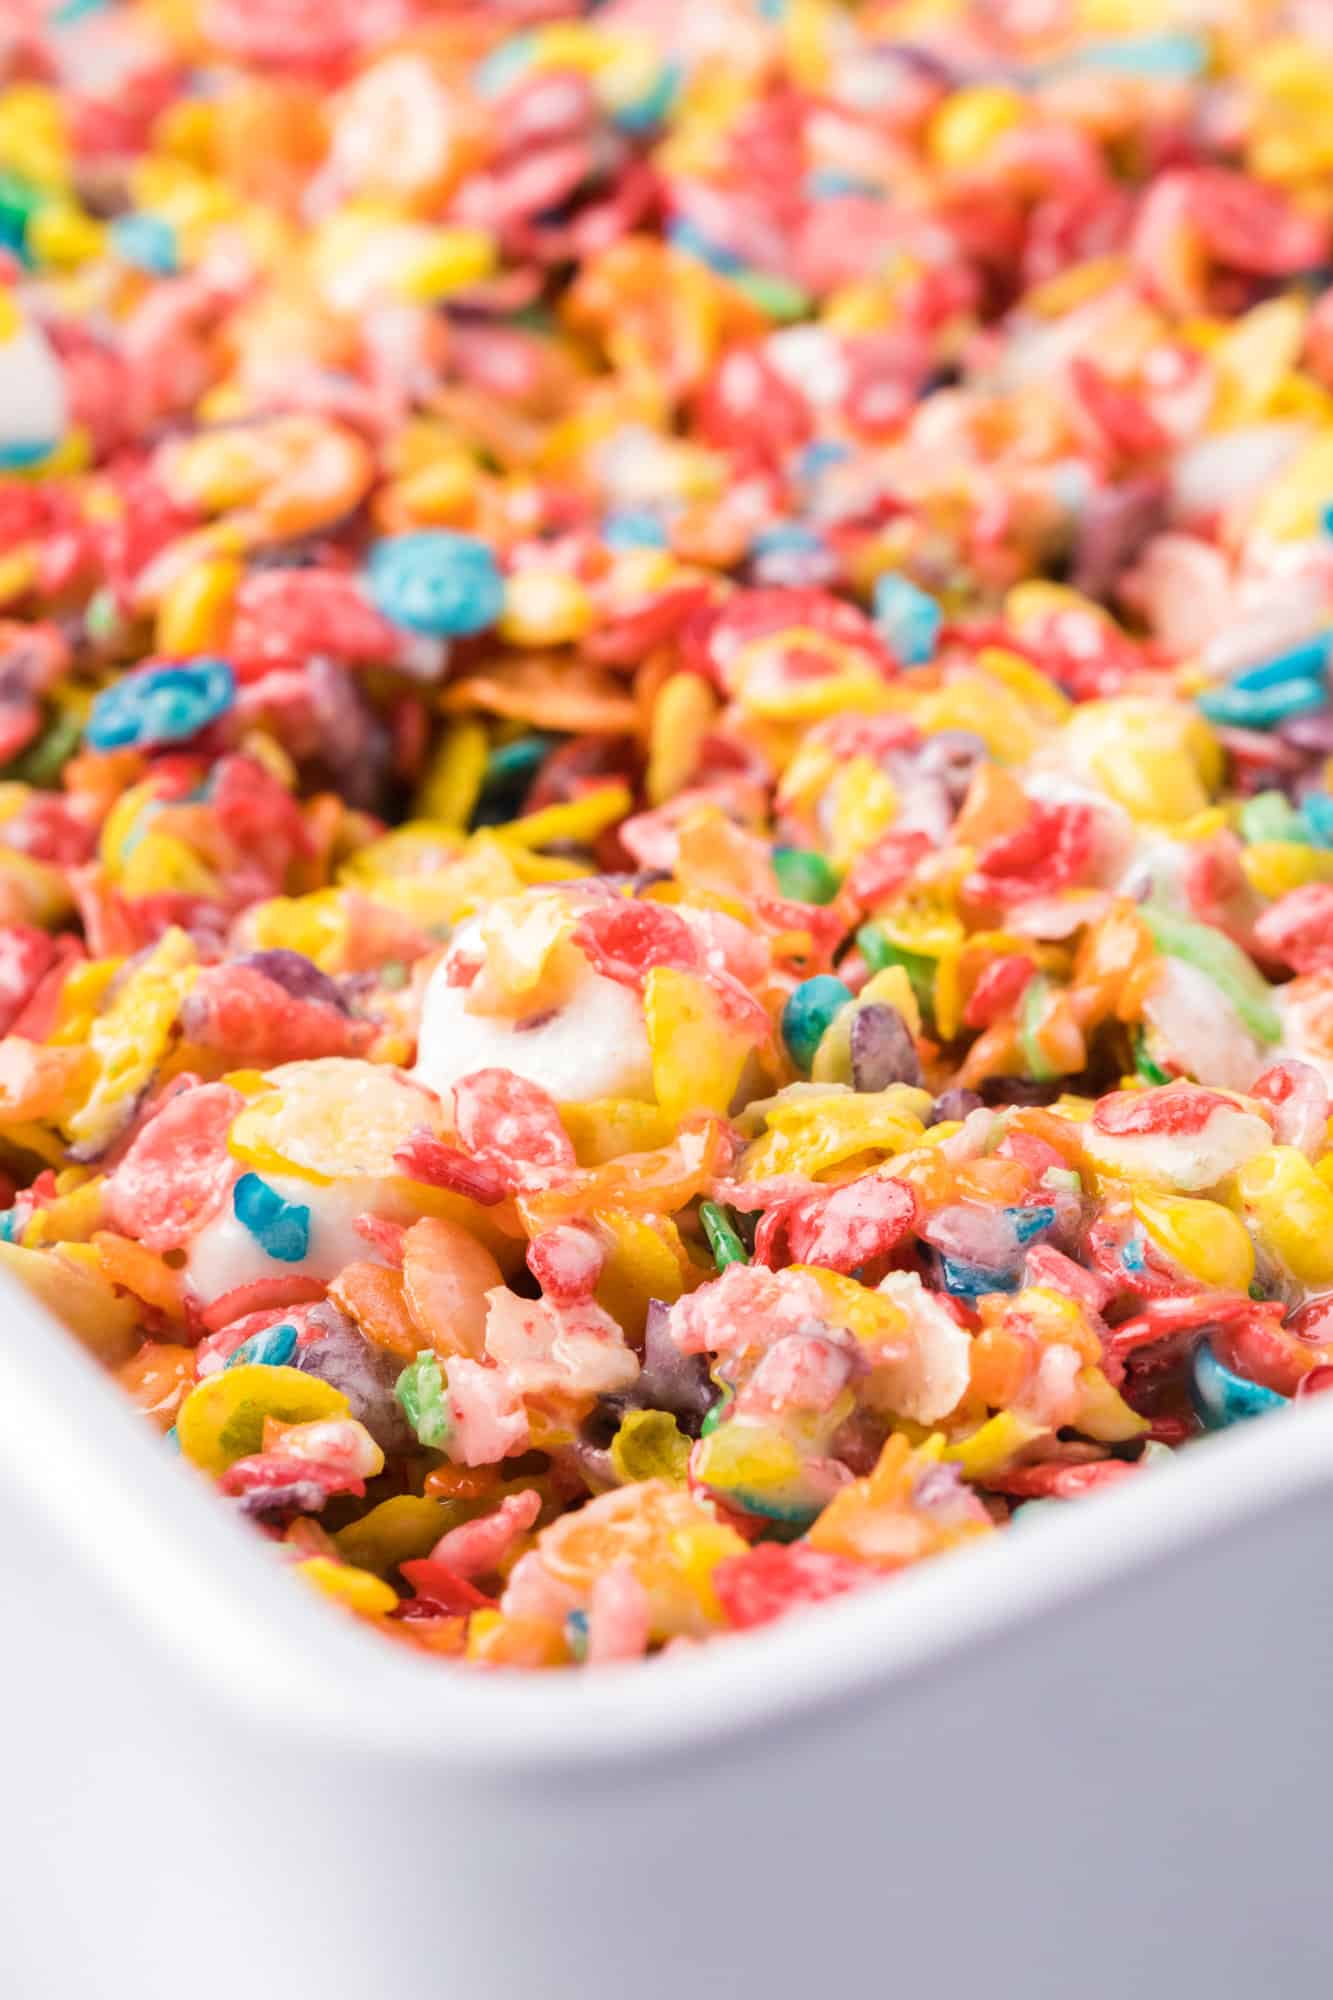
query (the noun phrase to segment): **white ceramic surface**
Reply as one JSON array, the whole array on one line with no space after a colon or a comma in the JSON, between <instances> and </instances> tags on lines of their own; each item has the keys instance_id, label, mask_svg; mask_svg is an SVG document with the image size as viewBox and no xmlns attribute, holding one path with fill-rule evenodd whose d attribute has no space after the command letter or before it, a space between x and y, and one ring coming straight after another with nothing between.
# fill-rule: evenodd
<instances>
[{"instance_id":1,"label":"white ceramic surface","mask_svg":"<svg viewBox=\"0 0 1333 2000\"><path fill-rule=\"evenodd\" d=\"M1333 1762L1333 1397L1201 1444L1181 1462L818 1614L687 1658L585 1675L477 1678L391 1650L278 1571L258 1539L161 1447L70 1340L7 1282L0 1291L0 1555L5 1613L0 1692L5 1731L0 1995L11 2000L533 2000L860 2000L1326 2000L1333 1989L1329 1796Z\"/></svg>"}]
</instances>

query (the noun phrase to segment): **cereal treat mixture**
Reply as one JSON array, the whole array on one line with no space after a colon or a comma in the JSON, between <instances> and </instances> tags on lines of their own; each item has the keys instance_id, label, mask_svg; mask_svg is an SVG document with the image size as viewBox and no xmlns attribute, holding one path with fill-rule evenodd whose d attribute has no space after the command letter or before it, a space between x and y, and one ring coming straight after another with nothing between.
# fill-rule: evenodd
<instances>
[{"instance_id":1,"label":"cereal treat mixture","mask_svg":"<svg viewBox=\"0 0 1333 2000\"><path fill-rule=\"evenodd\" d=\"M0 48L0 1254L12 1326L21 1284L116 1378L160 1449L250 1523L257 1549L396 1644L477 1669L624 1662L749 1630L1155 1468L1198 1438L1333 1385L1333 7L1325 0L59 0L3 0Z\"/></svg>"}]
</instances>

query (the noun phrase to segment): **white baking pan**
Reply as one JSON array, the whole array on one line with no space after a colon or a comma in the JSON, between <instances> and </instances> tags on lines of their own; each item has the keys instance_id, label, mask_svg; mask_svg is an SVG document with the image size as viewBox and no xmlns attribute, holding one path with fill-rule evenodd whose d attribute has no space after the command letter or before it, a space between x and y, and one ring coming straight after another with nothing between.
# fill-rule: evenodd
<instances>
[{"instance_id":1,"label":"white baking pan","mask_svg":"<svg viewBox=\"0 0 1333 2000\"><path fill-rule=\"evenodd\" d=\"M482 1677L389 1648L281 1571L260 1540L163 1448L64 1332L6 1282L0 1295L0 1450L5 1832L0 1838L0 1995L12 2000L665 2000L697 1994L748 2000L929 2000L1328 2000L1333 1991L1333 1397L1200 1444L1182 1461L821 1612L690 1656L586 1674Z\"/></svg>"}]
</instances>

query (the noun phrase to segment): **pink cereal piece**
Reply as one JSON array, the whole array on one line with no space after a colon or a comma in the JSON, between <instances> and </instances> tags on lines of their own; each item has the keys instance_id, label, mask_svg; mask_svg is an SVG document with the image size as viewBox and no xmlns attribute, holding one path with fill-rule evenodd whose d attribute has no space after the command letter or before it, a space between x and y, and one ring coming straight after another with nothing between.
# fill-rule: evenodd
<instances>
[{"instance_id":1,"label":"pink cereal piece","mask_svg":"<svg viewBox=\"0 0 1333 2000\"><path fill-rule=\"evenodd\" d=\"M547 1091L503 1068L488 1068L464 1077L454 1086L454 1114L458 1135L466 1148L501 1173L508 1173L508 1186L531 1184L535 1169L544 1181L548 1173L575 1169L574 1147L560 1120L556 1104Z\"/></svg>"},{"instance_id":2,"label":"pink cereal piece","mask_svg":"<svg viewBox=\"0 0 1333 2000\"><path fill-rule=\"evenodd\" d=\"M561 1304L578 1302L591 1297L606 1262L606 1248L592 1230L570 1224L561 1224L544 1231L529 1244L526 1259L529 1268L547 1298Z\"/></svg>"},{"instance_id":3,"label":"pink cereal piece","mask_svg":"<svg viewBox=\"0 0 1333 2000\"><path fill-rule=\"evenodd\" d=\"M502 1371L461 1356L450 1356L445 1366L451 1426L450 1457L467 1466L490 1465L526 1449L529 1435L528 1419L521 1395Z\"/></svg>"},{"instance_id":4,"label":"pink cereal piece","mask_svg":"<svg viewBox=\"0 0 1333 2000\"><path fill-rule=\"evenodd\" d=\"M684 1296L671 1307L668 1326L672 1340L681 1354L761 1352L789 1333L825 1327L825 1299L817 1281L804 1271L771 1272L758 1265L732 1264L713 1281Z\"/></svg>"},{"instance_id":5,"label":"pink cereal piece","mask_svg":"<svg viewBox=\"0 0 1333 2000\"><path fill-rule=\"evenodd\" d=\"M1308 1063L1291 1059L1277 1062L1264 1071L1251 1086L1250 1094L1272 1112L1278 1143L1295 1147L1313 1158L1321 1151L1330 1112L1329 1090L1318 1070Z\"/></svg>"},{"instance_id":6,"label":"pink cereal piece","mask_svg":"<svg viewBox=\"0 0 1333 2000\"><path fill-rule=\"evenodd\" d=\"M448 1531L432 1549L430 1559L448 1565L458 1576L469 1580L493 1573L514 1543L534 1526L541 1510L541 1498L534 1489L506 1496L495 1512Z\"/></svg>"},{"instance_id":7,"label":"pink cereal piece","mask_svg":"<svg viewBox=\"0 0 1333 2000\"><path fill-rule=\"evenodd\" d=\"M441 1187L464 1196L482 1205L492 1206L504 1200L509 1190L509 1178L495 1165L484 1159L476 1158L436 1138L424 1128L413 1136L394 1154L394 1165L407 1178L429 1185Z\"/></svg>"},{"instance_id":8,"label":"pink cereal piece","mask_svg":"<svg viewBox=\"0 0 1333 2000\"><path fill-rule=\"evenodd\" d=\"M825 1195L809 1195L786 1214L787 1243L793 1260L846 1273L892 1250L916 1221L918 1204L911 1186L882 1174L852 1182Z\"/></svg>"},{"instance_id":9,"label":"pink cereal piece","mask_svg":"<svg viewBox=\"0 0 1333 2000\"><path fill-rule=\"evenodd\" d=\"M106 1182L106 1212L111 1225L156 1252L180 1248L217 1209L240 1171L227 1149L227 1134L244 1101L239 1093L221 1082L199 1086L168 1099L140 1132Z\"/></svg>"},{"instance_id":10,"label":"pink cereal piece","mask_svg":"<svg viewBox=\"0 0 1333 2000\"><path fill-rule=\"evenodd\" d=\"M403 1257L403 1240L406 1232L404 1226L372 1213L366 1213L356 1217L354 1223L356 1230L389 1265L401 1265Z\"/></svg>"},{"instance_id":11,"label":"pink cereal piece","mask_svg":"<svg viewBox=\"0 0 1333 2000\"><path fill-rule=\"evenodd\" d=\"M737 1399L737 1409L758 1414L794 1410L822 1413L831 1409L856 1371L857 1356L847 1347L821 1335L788 1334L768 1349Z\"/></svg>"},{"instance_id":12,"label":"pink cereal piece","mask_svg":"<svg viewBox=\"0 0 1333 2000\"><path fill-rule=\"evenodd\" d=\"M587 1662L591 1665L605 1665L640 1658L646 1653L650 1632L650 1607L647 1592L628 1561L620 1561L597 1577L592 1589L588 1610Z\"/></svg>"}]
</instances>

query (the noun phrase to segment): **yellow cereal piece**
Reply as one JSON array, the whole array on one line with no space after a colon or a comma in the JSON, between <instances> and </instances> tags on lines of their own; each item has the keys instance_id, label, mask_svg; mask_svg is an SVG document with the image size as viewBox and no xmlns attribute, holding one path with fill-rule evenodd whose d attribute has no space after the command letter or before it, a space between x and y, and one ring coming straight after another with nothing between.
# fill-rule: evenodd
<instances>
[{"instance_id":1,"label":"yellow cereal piece","mask_svg":"<svg viewBox=\"0 0 1333 2000\"><path fill-rule=\"evenodd\" d=\"M1084 760L1101 787L1137 821L1175 826L1202 814L1212 805L1211 793L1221 781L1221 756L1214 734L1192 706L1162 698L1133 696L1081 705L1070 719L1064 738L1076 763Z\"/></svg>"},{"instance_id":2,"label":"yellow cereal piece","mask_svg":"<svg viewBox=\"0 0 1333 2000\"><path fill-rule=\"evenodd\" d=\"M1099 1442L1110 1444L1129 1442L1151 1430L1150 1421L1132 1409L1099 1368L1086 1366L1079 1371L1077 1379L1081 1399L1076 1422L1079 1430Z\"/></svg>"},{"instance_id":3,"label":"yellow cereal piece","mask_svg":"<svg viewBox=\"0 0 1333 2000\"><path fill-rule=\"evenodd\" d=\"M1216 1202L1169 1195L1140 1188L1133 1195L1133 1209L1155 1244L1203 1285L1220 1290L1246 1291L1256 1270L1253 1245L1242 1223L1232 1211Z\"/></svg>"},{"instance_id":4,"label":"yellow cereal piece","mask_svg":"<svg viewBox=\"0 0 1333 2000\"><path fill-rule=\"evenodd\" d=\"M670 1304L683 1294L692 1269L676 1223L667 1216L634 1214L628 1211L598 1209L592 1217L607 1249L606 1262L596 1288L596 1300L625 1330L631 1339L641 1338L650 1301L655 1298Z\"/></svg>"},{"instance_id":5,"label":"yellow cereal piece","mask_svg":"<svg viewBox=\"0 0 1333 2000\"><path fill-rule=\"evenodd\" d=\"M64 977L54 1025L47 1040L58 1045L82 1045L88 1041L93 1019L100 1008L106 990L124 962L118 957L89 960L72 968Z\"/></svg>"},{"instance_id":6,"label":"yellow cereal piece","mask_svg":"<svg viewBox=\"0 0 1333 2000\"><path fill-rule=\"evenodd\" d=\"M1231 325L1215 349L1212 357L1220 375L1219 391L1210 416L1209 429L1222 432L1257 420L1266 415L1278 391L1300 360L1309 313L1305 303L1293 295L1262 302Z\"/></svg>"},{"instance_id":7,"label":"yellow cereal piece","mask_svg":"<svg viewBox=\"0 0 1333 2000\"><path fill-rule=\"evenodd\" d=\"M340 969L347 931L347 917L341 900L335 890L322 890L303 897L274 897L247 913L248 942L256 949L287 948L301 952L324 970Z\"/></svg>"},{"instance_id":8,"label":"yellow cereal piece","mask_svg":"<svg viewBox=\"0 0 1333 2000\"><path fill-rule=\"evenodd\" d=\"M260 1171L293 1172L318 1182L342 1178L393 1178L397 1173L393 1156L419 1128L439 1131L442 1117L437 1099L391 1068L350 1058L330 1057L288 1063L269 1075L270 1090L247 1104L234 1121L228 1142L233 1155Z\"/></svg>"},{"instance_id":9,"label":"yellow cereal piece","mask_svg":"<svg viewBox=\"0 0 1333 2000\"><path fill-rule=\"evenodd\" d=\"M814 1266L797 1265L792 1267L817 1284L823 1295L829 1323L847 1330L871 1347L890 1343L902 1335L907 1325L907 1317L901 1306L889 1297L863 1285L853 1277Z\"/></svg>"},{"instance_id":10,"label":"yellow cereal piece","mask_svg":"<svg viewBox=\"0 0 1333 2000\"><path fill-rule=\"evenodd\" d=\"M1049 1434L1047 1427L1037 1424L1009 1410L998 1412L967 1437L948 1443L942 1455L945 1460L958 1465L965 1479L972 1481L985 1479L1006 1469L1026 1446Z\"/></svg>"},{"instance_id":11,"label":"yellow cereal piece","mask_svg":"<svg viewBox=\"0 0 1333 2000\"><path fill-rule=\"evenodd\" d=\"M685 1483L691 1448L690 1440L680 1430L674 1416L662 1410L635 1410L626 1415L611 1446L611 1461L622 1482L660 1477L678 1486Z\"/></svg>"},{"instance_id":12,"label":"yellow cereal piece","mask_svg":"<svg viewBox=\"0 0 1333 2000\"><path fill-rule=\"evenodd\" d=\"M120 885L125 895L135 899L159 893L172 892L203 897L215 896L221 887L218 878L199 858L193 849L174 835L150 827L132 846L120 871Z\"/></svg>"},{"instance_id":13,"label":"yellow cereal piece","mask_svg":"<svg viewBox=\"0 0 1333 2000\"><path fill-rule=\"evenodd\" d=\"M1246 1163L1237 1176L1239 1195L1258 1232L1260 1243L1300 1283L1316 1290L1333 1285L1333 1190L1301 1153L1292 1147L1276 1146Z\"/></svg>"},{"instance_id":14,"label":"yellow cereal piece","mask_svg":"<svg viewBox=\"0 0 1333 2000\"><path fill-rule=\"evenodd\" d=\"M496 266L496 244L494 238L482 230L460 226L432 231L398 276L396 288L401 296L416 303L428 304L480 282L492 275Z\"/></svg>"},{"instance_id":15,"label":"yellow cereal piece","mask_svg":"<svg viewBox=\"0 0 1333 2000\"><path fill-rule=\"evenodd\" d=\"M450 828L464 829L481 793L489 750L489 734L479 721L463 720L448 726L422 778L414 808L423 820L438 822Z\"/></svg>"},{"instance_id":16,"label":"yellow cereal piece","mask_svg":"<svg viewBox=\"0 0 1333 2000\"><path fill-rule=\"evenodd\" d=\"M87 1179L80 1185L68 1188L35 1213L22 1238L23 1246L29 1248L88 1241L95 1230L102 1226L102 1185L100 1179Z\"/></svg>"},{"instance_id":17,"label":"yellow cereal piece","mask_svg":"<svg viewBox=\"0 0 1333 2000\"><path fill-rule=\"evenodd\" d=\"M469 1517L468 1503L399 1494L377 1504L331 1537L344 1563L381 1575L401 1562L426 1557L443 1534Z\"/></svg>"},{"instance_id":18,"label":"yellow cereal piece","mask_svg":"<svg viewBox=\"0 0 1333 2000\"><path fill-rule=\"evenodd\" d=\"M981 736L991 756L1002 764L1021 764L1034 754L1042 739L1043 727L1030 708L1008 688L977 672L955 673L943 688L922 696L916 705L916 719L927 734L965 728Z\"/></svg>"},{"instance_id":19,"label":"yellow cereal piece","mask_svg":"<svg viewBox=\"0 0 1333 2000\"><path fill-rule=\"evenodd\" d=\"M977 668L992 679L997 680L1039 717L1056 725L1064 723L1073 712L1074 705L1047 676L1040 672L1021 656L1000 646L981 649L977 659Z\"/></svg>"},{"instance_id":20,"label":"yellow cereal piece","mask_svg":"<svg viewBox=\"0 0 1333 2000\"><path fill-rule=\"evenodd\" d=\"M44 928L55 928L74 908L66 871L52 864L36 860L15 848L2 848L0 852L0 891L8 919L25 921Z\"/></svg>"},{"instance_id":21,"label":"yellow cereal piece","mask_svg":"<svg viewBox=\"0 0 1333 2000\"><path fill-rule=\"evenodd\" d=\"M1255 535L1281 541L1303 540L1317 535L1333 484L1333 430L1321 432L1299 451L1294 459L1264 490L1249 518L1248 527Z\"/></svg>"},{"instance_id":22,"label":"yellow cereal piece","mask_svg":"<svg viewBox=\"0 0 1333 2000\"><path fill-rule=\"evenodd\" d=\"M561 1120L571 1138L579 1166L592 1167L608 1163L624 1154L653 1151L668 1145L676 1132L676 1121L656 1103L627 1099L605 1099L559 1105Z\"/></svg>"},{"instance_id":23,"label":"yellow cereal piece","mask_svg":"<svg viewBox=\"0 0 1333 2000\"><path fill-rule=\"evenodd\" d=\"M645 789L649 803L657 806L672 797L683 788L695 770L703 738L716 722L718 703L709 684L701 675L680 671L667 679L659 692L652 715Z\"/></svg>"},{"instance_id":24,"label":"yellow cereal piece","mask_svg":"<svg viewBox=\"0 0 1333 2000\"><path fill-rule=\"evenodd\" d=\"M265 1422L270 1418L291 1425L350 1416L350 1406L344 1394L321 1379L292 1367L245 1362L198 1381L182 1404L177 1421L177 1434L183 1456L203 1470L217 1476L238 1460L261 1452Z\"/></svg>"},{"instance_id":25,"label":"yellow cereal piece","mask_svg":"<svg viewBox=\"0 0 1333 2000\"><path fill-rule=\"evenodd\" d=\"M741 1164L742 1178L755 1180L782 1173L801 1173L814 1177L867 1151L890 1157L920 1142L928 1109L926 1094L897 1084L880 1093L842 1093L774 1101L767 1111L767 1132L745 1151Z\"/></svg>"},{"instance_id":26,"label":"yellow cereal piece","mask_svg":"<svg viewBox=\"0 0 1333 2000\"><path fill-rule=\"evenodd\" d=\"M105 226L84 212L74 202L54 201L39 207L30 218L26 234L26 246L39 265L60 270L71 270L104 252L106 237Z\"/></svg>"},{"instance_id":27,"label":"yellow cereal piece","mask_svg":"<svg viewBox=\"0 0 1333 2000\"><path fill-rule=\"evenodd\" d=\"M857 756L844 768L834 782L829 799L829 858L835 868L846 869L871 844L892 826L898 810L897 793L891 781L868 756Z\"/></svg>"},{"instance_id":28,"label":"yellow cereal piece","mask_svg":"<svg viewBox=\"0 0 1333 2000\"><path fill-rule=\"evenodd\" d=\"M744 1553L746 1545L735 1530L723 1524L700 1519L696 1524L676 1530L670 1539L669 1550L674 1569L682 1586L695 1600L706 1619L719 1624L723 1616L713 1583L713 1576L720 1563L730 1557Z\"/></svg>"},{"instance_id":29,"label":"yellow cereal piece","mask_svg":"<svg viewBox=\"0 0 1333 2000\"><path fill-rule=\"evenodd\" d=\"M698 1444L692 1468L695 1481L722 1492L772 1497L801 1484L804 1469L802 1457L794 1443L775 1428L748 1421L724 1422Z\"/></svg>"},{"instance_id":30,"label":"yellow cereal piece","mask_svg":"<svg viewBox=\"0 0 1333 2000\"><path fill-rule=\"evenodd\" d=\"M399 1598L392 1586L369 1571L323 1556L307 1558L295 1566L297 1573L303 1576L324 1595L360 1616L371 1618L384 1617L397 1608Z\"/></svg>"},{"instance_id":31,"label":"yellow cereal piece","mask_svg":"<svg viewBox=\"0 0 1333 2000\"><path fill-rule=\"evenodd\" d=\"M1333 852L1297 842L1271 841L1254 843L1245 847L1241 855L1241 865L1248 880L1256 892L1265 898L1276 899L1290 891L1310 883L1333 881Z\"/></svg>"},{"instance_id":32,"label":"yellow cereal piece","mask_svg":"<svg viewBox=\"0 0 1333 2000\"><path fill-rule=\"evenodd\" d=\"M180 1006L197 972L195 945L185 932L172 926L91 1024L90 1044L99 1066L97 1079L86 1103L67 1120L66 1129L73 1144L97 1147L113 1135L143 1089L155 1076L175 1029Z\"/></svg>"},{"instance_id":33,"label":"yellow cereal piece","mask_svg":"<svg viewBox=\"0 0 1333 2000\"><path fill-rule=\"evenodd\" d=\"M697 974L658 965L648 972L644 985L644 1016L651 1057L654 1092L664 1113L680 1121L693 1109L725 1115L736 1095L743 1070L755 1041L752 1031L732 1025L714 989Z\"/></svg>"},{"instance_id":34,"label":"yellow cereal piece","mask_svg":"<svg viewBox=\"0 0 1333 2000\"><path fill-rule=\"evenodd\" d=\"M44 85L17 83L0 92L0 169L44 189L60 191L69 184L69 159L64 110L56 93Z\"/></svg>"},{"instance_id":35,"label":"yellow cereal piece","mask_svg":"<svg viewBox=\"0 0 1333 2000\"><path fill-rule=\"evenodd\" d=\"M965 170L977 166L1000 139L1028 117L1028 105L1021 93L1002 85L981 84L960 89L949 94L933 117L927 133L927 152L935 165L949 171Z\"/></svg>"},{"instance_id":36,"label":"yellow cereal piece","mask_svg":"<svg viewBox=\"0 0 1333 2000\"><path fill-rule=\"evenodd\" d=\"M168 584L159 601L156 626L156 651L170 657L184 657L221 646L228 630L233 601L244 572L241 564L230 558L218 557L194 563Z\"/></svg>"},{"instance_id":37,"label":"yellow cereal piece","mask_svg":"<svg viewBox=\"0 0 1333 2000\"><path fill-rule=\"evenodd\" d=\"M555 805L524 815L496 830L496 837L506 846L537 849L556 841L591 842L631 811L632 796L627 786L618 781L592 790L567 804Z\"/></svg>"},{"instance_id":38,"label":"yellow cereal piece","mask_svg":"<svg viewBox=\"0 0 1333 2000\"><path fill-rule=\"evenodd\" d=\"M98 1360L112 1367L129 1358L139 1344L139 1306L102 1276L90 1245L71 1244L54 1251L39 1250L0 1241L0 1269L24 1286L41 1305L66 1326Z\"/></svg>"},{"instance_id":39,"label":"yellow cereal piece","mask_svg":"<svg viewBox=\"0 0 1333 2000\"><path fill-rule=\"evenodd\" d=\"M582 582L563 570L526 568L517 571L506 581L504 603L498 628L502 638L515 645L541 647L577 642L591 627L595 615L592 599Z\"/></svg>"}]
</instances>

